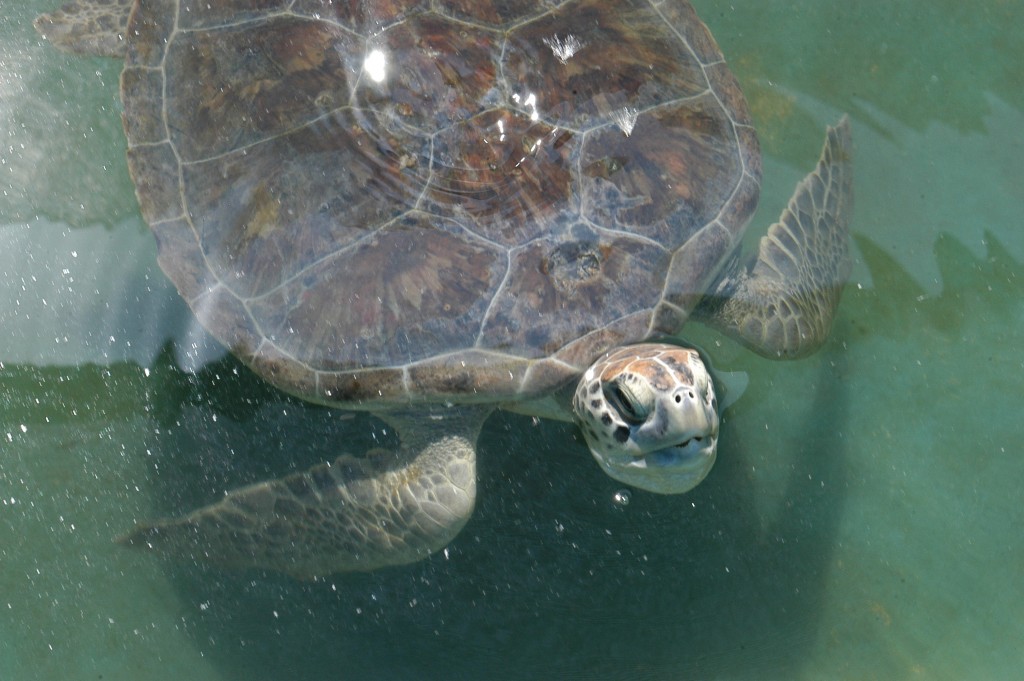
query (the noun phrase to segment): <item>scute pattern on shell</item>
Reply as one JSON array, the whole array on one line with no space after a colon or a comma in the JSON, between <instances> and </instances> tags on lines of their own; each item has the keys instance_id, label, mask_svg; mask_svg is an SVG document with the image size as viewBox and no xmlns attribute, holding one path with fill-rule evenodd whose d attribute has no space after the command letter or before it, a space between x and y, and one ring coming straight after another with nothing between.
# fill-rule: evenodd
<instances>
[{"instance_id":1,"label":"scute pattern on shell","mask_svg":"<svg viewBox=\"0 0 1024 681\"><path fill-rule=\"evenodd\" d=\"M160 264L208 329L263 376L286 390L323 403L504 400L537 395L568 381L609 347L676 332L737 241L757 202L761 160L745 102L713 39L685 0L491 0L348 0L330 3L313 0L140 0L129 21L127 60L122 82L130 166L144 215L158 238Z\"/></svg>"}]
</instances>

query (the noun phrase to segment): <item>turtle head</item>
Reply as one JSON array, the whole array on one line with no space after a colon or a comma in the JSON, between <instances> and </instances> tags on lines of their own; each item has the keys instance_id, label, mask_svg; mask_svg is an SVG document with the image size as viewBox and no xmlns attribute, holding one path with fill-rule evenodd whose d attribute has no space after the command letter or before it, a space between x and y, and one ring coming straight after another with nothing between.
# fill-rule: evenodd
<instances>
[{"instance_id":1,"label":"turtle head","mask_svg":"<svg viewBox=\"0 0 1024 681\"><path fill-rule=\"evenodd\" d=\"M715 460L719 428L718 405L711 377L696 350L663 344L640 344L611 351L587 370L579 383L574 396L573 409L591 452L606 473L615 479L635 487L662 494L675 494L688 491L701 482L709 472Z\"/></svg>"}]
</instances>

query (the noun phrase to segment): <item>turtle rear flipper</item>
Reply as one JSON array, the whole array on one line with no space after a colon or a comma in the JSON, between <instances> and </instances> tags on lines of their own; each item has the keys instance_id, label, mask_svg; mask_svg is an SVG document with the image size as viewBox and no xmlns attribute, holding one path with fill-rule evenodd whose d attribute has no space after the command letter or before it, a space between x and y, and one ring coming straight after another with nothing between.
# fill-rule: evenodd
<instances>
[{"instance_id":1,"label":"turtle rear flipper","mask_svg":"<svg viewBox=\"0 0 1024 681\"><path fill-rule=\"evenodd\" d=\"M815 169L799 183L787 207L761 240L757 255L743 266L729 268L693 313L696 317L729 335L757 353L772 358L796 358L808 355L819 347L828 336L843 287L850 272L848 228L852 210L852 143L848 118L844 117L835 127L829 127L821 157Z\"/></svg>"},{"instance_id":2,"label":"turtle rear flipper","mask_svg":"<svg viewBox=\"0 0 1024 681\"><path fill-rule=\"evenodd\" d=\"M181 517L140 524L117 540L120 544L145 549L177 559L236 568L250 567L280 571L305 580L340 572L363 571L418 561L448 545L472 515L476 494L476 439L490 407L465 409L442 416L381 414L382 418L400 431L402 446L395 452L378 450L359 457L346 454L329 463L228 492L222 499Z\"/></svg>"},{"instance_id":3,"label":"turtle rear flipper","mask_svg":"<svg viewBox=\"0 0 1024 681\"><path fill-rule=\"evenodd\" d=\"M127 49L126 34L128 19L135 0L76 0L53 12L42 14L34 20L34 27L41 36L63 51L75 54L124 58Z\"/></svg>"}]
</instances>

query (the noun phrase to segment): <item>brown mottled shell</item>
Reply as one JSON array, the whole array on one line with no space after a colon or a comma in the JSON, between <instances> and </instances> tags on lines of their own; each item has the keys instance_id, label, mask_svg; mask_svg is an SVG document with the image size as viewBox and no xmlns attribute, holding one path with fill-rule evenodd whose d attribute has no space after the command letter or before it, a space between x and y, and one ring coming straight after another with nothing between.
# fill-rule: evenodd
<instances>
[{"instance_id":1,"label":"brown mottled shell","mask_svg":"<svg viewBox=\"0 0 1024 681\"><path fill-rule=\"evenodd\" d=\"M610 347L677 332L736 243L758 199L761 157L744 100L712 37L685 0L573 0L561 3L530 0L220 0L139 0L130 20L128 54L122 82L129 161L144 215L158 238L160 263L204 326L265 378L309 400L352 405L422 400L493 401L534 396L566 383Z\"/></svg>"}]
</instances>

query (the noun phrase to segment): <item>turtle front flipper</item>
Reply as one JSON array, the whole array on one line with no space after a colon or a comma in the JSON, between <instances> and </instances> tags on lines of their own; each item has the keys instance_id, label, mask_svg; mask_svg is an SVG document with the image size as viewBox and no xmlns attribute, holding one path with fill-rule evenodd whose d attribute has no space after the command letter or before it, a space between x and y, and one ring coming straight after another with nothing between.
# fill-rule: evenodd
<instances>
[{"instance_id":1,"label":"turtle front flipper","mask_svg":"<svg viewBox=\"0 0 1024 681\"><path fill-rule=\"evenodd\" d=\"M222 500L181 517L140 525L119 539L120 543L179 558L229 567L254 567L281 571L303 579L349 571L369 571L379 567L415 562L446 546L464 526L473 511L476 493L476 438L490 409L470 409L454 414L382 415L398 429L403 443L397 452L377 451L363 457L346 455L304 471L229 492Z\"/></svg>"},{"instance_id":2,"label":"turtle front flipper","mask_svg":"<svg viewBox=\"0 0 1024 681\"><path fill-rule=\"evenodd\" d=\"M744 267L728 269L695 311L697 317L733 337L759 354L773 358L797 358L814 352L828 336L841 293L850 271L848 230L852 209L852 142L848 118L844 116L835 127L829 127L821 157L815 169L799 183L787 207L761 240L757 256Z\"/></svg>"},{"instance_id":3,"label":"turtle front flipper","mask_svg":"<svg viewBox=\"0 0 1024 681\"><path fill-rule=\"evenodd\" d=\"M127 50L126 35L128 19L135 0L76 0L55 11L41 15L35 19L34 26L40 35L63 51L83 55L105 56L123 58Z\"/></svg>"}]
</instances>

